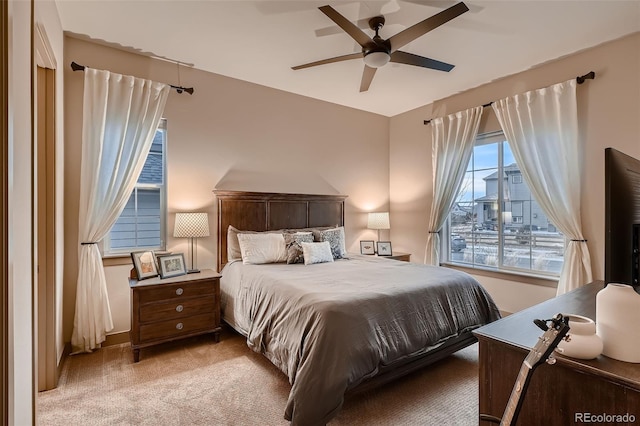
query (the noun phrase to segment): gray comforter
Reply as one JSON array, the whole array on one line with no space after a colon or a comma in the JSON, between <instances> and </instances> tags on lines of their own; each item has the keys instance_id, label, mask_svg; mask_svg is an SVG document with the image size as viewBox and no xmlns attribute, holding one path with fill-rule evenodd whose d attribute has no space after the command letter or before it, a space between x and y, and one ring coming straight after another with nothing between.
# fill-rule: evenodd
<instances>
[{"instance_id":1,"label":"gray comforter","mask_svg":"<svg viewBox=\"0 0 640 426\"><path fill-rule=\"evenodd\" d=\"M223 316L234 328L245 335L250 348L264 355L287 375L292 386L284 416L295 425L325 425L342 407L345 392L376 373L385 366L436 348L446 340L499 318L498 309L484 288L470 275L451 269L356 255L349 259L314 265L292 264L243 265L240 261L231 263L224 268L221 281Z\"/></svg>"}]
</instances>

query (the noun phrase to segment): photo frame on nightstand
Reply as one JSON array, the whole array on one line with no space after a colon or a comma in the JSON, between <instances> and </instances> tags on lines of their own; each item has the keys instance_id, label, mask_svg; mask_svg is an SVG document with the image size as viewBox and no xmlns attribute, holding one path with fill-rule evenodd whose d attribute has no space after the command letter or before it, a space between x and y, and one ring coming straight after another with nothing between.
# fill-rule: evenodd
<instances>
[{"instance_id":1,"label":"photo frame on nightstand","mask_svg":"<svg viewBox=\"0 0 640 426\"><path fill-rule=\"evenodd\" d=\"M375 242L372 240L361 240L360 243L360 250L361 254L366 255L371 255L375 254Z\"/></svg>"},{"instance_id":2,"label":"photo frame on nightstand","mask_svg":"<svg viewBox=\"0 0 640 426\"><path fill-rule=\"evenodd\" d=\"M184 257L183 253L176 253L174 254L164 255L158 257L158 261L160 273L161 278L166 278L183 275L187 274Z\"/></svg>"},{"instance_id":3,"label":"photo frame on nightstand","mask_svg":"<svg viewBox=\"0 0 640 426\"><path fill-rule=\"evenodd\" d=\"M156 257L153 251L142 251L138 252L132 252L131 255L135 270L137 275L137 279L141 280L158 276L158 271L156 263Z\"/></svg>"},{"instance_id":4,"label":"photo frame on nightstand","mask_svg":"<svg viewBox=\"0 0 640 426\"><path fill-rule=\"evenodd\" d=\"M392 256L392 249L391 242L389 241L378 241L377 244L377 252L378 256Z\"/></svg>"}]
</instances>

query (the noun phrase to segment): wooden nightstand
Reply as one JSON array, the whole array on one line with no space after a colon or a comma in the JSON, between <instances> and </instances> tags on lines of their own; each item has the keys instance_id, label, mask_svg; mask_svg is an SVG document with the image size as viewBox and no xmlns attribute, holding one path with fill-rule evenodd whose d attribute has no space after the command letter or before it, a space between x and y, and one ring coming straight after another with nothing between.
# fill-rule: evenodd
<instances>
[{"instance_id":1,"label":"wooden nightstand","mask_svg":"<svg viewBox=\"0 0 640 426\"><path fill-rule=\"evenodd\" d=\"M143 280L129 279L132 304L130 340L135 363L139 361L141 348L206 333L213 333L215 341L218 342L221 329L220 308L220 275L212 270L202 270L202 272L163 279L157 278Z\"/></svg>"},{"instance_id":2,"label":"wooden nightstand","mask_svg":"<svg viewBox=\"0 0 640 426\"><path fill-rule=\"evenodd\" d=\"M396 252L390 256L378 256L382 258L392 259L396 260L409 262L410 260L411 254L409 253Z\"/></svg>"}]
</instances>

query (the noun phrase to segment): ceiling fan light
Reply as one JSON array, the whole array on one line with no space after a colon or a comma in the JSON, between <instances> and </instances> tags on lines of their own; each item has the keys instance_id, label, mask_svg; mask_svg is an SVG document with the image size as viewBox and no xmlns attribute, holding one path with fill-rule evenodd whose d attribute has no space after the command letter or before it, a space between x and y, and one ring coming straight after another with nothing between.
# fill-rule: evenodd
<instances>
[{"instance_id":1,"label":"ceiling fan light","mask_svg":"<svg viewBox=\"0 0 640 426\"><path fill-rule=\"evenodd\" d=\"M378 68L383 66L387 64L390 59L390 55L385 52L372 52L364 56L364 61L367 66L374 68Z\"/></svg>"}]
</instances>

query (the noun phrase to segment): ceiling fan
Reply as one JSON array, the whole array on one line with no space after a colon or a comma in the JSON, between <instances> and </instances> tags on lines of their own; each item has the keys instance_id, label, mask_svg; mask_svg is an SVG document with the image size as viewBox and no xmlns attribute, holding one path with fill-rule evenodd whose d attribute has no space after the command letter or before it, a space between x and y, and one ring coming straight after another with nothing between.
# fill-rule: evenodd
<instances>
[{"instance_id":1,"label":"ceiling fan","mask_svg":"<svg viewBox=\"0 0 640 426\"><path fill-rule=\"evenodd\" d=\"M348 34L362 47L362 51L292 67L293 71L325 64L344 61L354 59L363 58L365 65L361 81L360 92L367 91L378 68L383 66L390 62L400 63L449 72L455 66L444 62L397 50L432 30L470 10L462 1L453 6L404 30L385 40L378 35L379 30L384 26L385 20L384 16L377 16L369 19L369 27L376 32L373 39L329 5L320 7L321 11Z\"/></svg>"}]
</instances>

